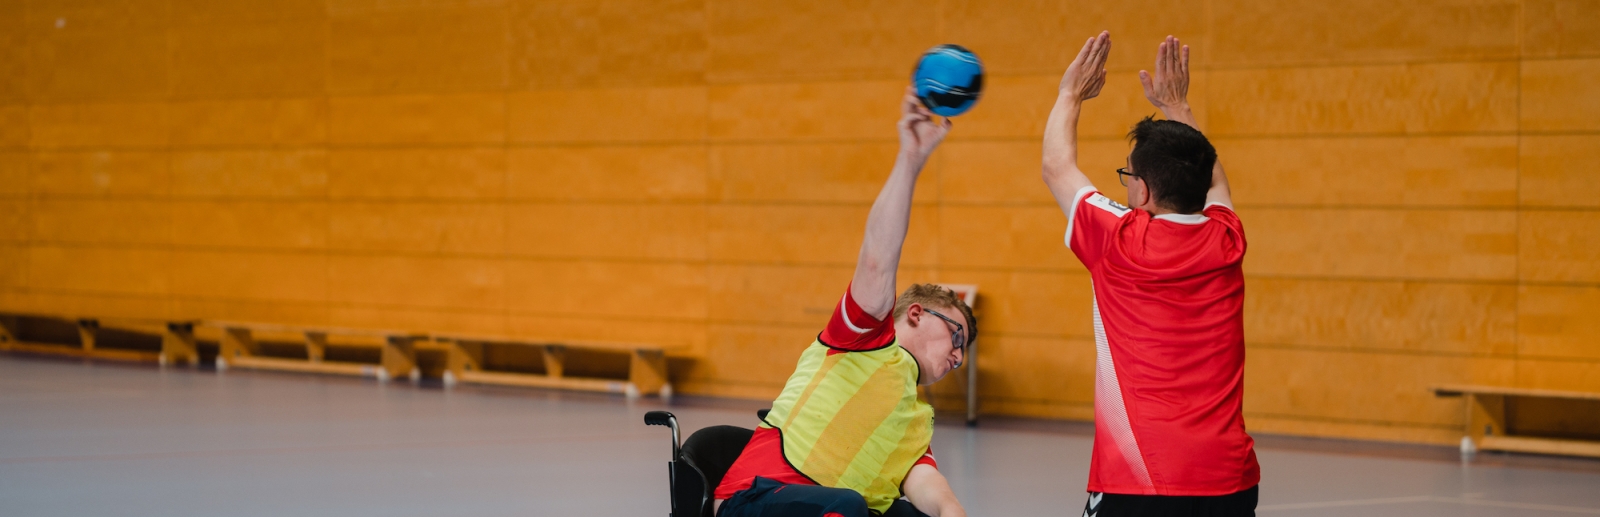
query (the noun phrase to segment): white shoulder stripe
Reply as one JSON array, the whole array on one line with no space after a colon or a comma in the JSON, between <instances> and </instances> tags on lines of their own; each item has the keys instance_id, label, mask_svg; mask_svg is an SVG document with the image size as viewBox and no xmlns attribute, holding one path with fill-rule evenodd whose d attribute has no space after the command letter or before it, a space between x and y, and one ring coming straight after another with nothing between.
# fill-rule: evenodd
<instances>
[{"instance_id":1,"label":"white shoulder stripe","mask_svg":"<svg viewBox=\"0 0 1600 517\"><path fill-rule=\"evenodd\" d=\"M848 295L847 293L839 304L839 308L841 319L847 326L849 329L858 334L862 334L866 333L870 330L856 326L850 319L846 307Z\"/></svg>"},{"instance_id":2,"label":"white shoulder stripe","mask_svg":"<svg viewBox=\"0 0 1600 517\"><path fill-rule=\"evenodd\" d=\"M1104 210L1119 218L1130 212L1129 208L1120 204L1101 194L1097 193L1088 199L1088 203L1096 207Z\"/></svg>"},{"instance_id":3,"label":"white shoulder stripe","mask_svg":"<svg viewBox=\"0 0 1600 517\"><path fill-rule=\"evenodd\" d=\"M1089 185L1080 189L1074 194L1072 203L1069 206L1067 214L1068 224L1064 239L1067 246L1070 250L1073 225L1078 204L1087 195L1093 194L1097 191L1093 185Z\"/></svg>"}]
</instances>

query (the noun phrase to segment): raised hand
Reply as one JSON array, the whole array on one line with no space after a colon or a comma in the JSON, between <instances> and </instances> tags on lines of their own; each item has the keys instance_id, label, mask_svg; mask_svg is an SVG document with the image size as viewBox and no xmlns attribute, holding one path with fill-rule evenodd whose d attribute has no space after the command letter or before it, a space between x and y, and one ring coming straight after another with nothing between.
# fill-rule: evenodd
<instances>
[{"instance_id":1,"label":"raised hand","mask_svg":"<svg viewBox=\"0 0 1600 517\"><path fill-rule=\"evenodd\" d=\"M898 123L898 128L902 154L910 153L910 156L924 161L942 141L952 126L950 119L946 118L939 122L935 122L933 113L924 106L916 96L914 88L908 86L902 102L902 116Z\"/></svg>"},{"instance_id":2,"label":"raised hand","mask_svg":"<svg viewBox=\"0 0 1600 517\"><path fill-rule=\"evenodd\" d=\"M1187 95L1189 83L1189 48L1181 44L1178 38L1169 35L1159 46L1153 74L1148 71L1141 70L1139 76L1147 99L1170 119L1178 120L1176 111L1188 112Z\"/></svg>"},{"instance_id":3,"label":"raised hand","mask_svg":"<svg viewBox=\"0 0 1600 517\"><path fill-rule=\"evenodd\" d=\"M1069 66L1062 78L1059 88L1060 94L1069 96L1079 102L1097 97L1105 83L1106 72L1105 65L1107 61L1111 44L1108 30L1089 39Z\"/></svg>"}]
</instances>

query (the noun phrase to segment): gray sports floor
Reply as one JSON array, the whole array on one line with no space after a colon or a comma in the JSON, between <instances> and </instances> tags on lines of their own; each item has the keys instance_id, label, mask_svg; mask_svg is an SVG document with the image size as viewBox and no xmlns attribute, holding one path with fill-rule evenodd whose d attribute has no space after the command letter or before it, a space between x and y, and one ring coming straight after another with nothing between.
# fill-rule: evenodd
<instances>
[{"instance_id":1,"label":"gray sports floor","mask_svg":"<svg viewBox=\"0 0 1600 517\"><path fill-rule=\"evenodd\" d=\"M233 371L222 373L0 355L0 516L452 516L664 516L668 510L666 471L670 439L665 428L643 426L642 413L664 406L653 398L631 403L617 397L525 390L433 387L338 378ZM1267 516L1600 516L1600 461L1490 454L1465 462L1452 449L1259 436L1264 476L1259 514ZM976 431L955 425L938 427L933 448L964 504L973 516L1079 516L1091 442L1086 424L990 419ZM755 403L681 399L671 408L688 430L714 424L753 425Z\"/></svg>"}]
</instances>

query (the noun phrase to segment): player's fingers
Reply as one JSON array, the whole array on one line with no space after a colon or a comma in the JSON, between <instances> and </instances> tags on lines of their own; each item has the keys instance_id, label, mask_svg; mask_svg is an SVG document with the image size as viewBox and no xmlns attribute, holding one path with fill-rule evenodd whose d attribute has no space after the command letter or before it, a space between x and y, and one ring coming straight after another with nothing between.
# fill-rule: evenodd
<instances>
[{"instance_id":1,"label":"player's fingers","mask_svg":"<svg viewBox=\"0 0 1600 517\"><path fill-rule=\"evenodd\" d=\"M1187 74L1189 67L1190 48L1186 45L1182 47L1181 56L1180 68L1183 73Z\"/></svg>"},{"instance_id":2,"label":"player's fingers","mask_svg":"<svg viewBox=\"0 0 1600 517\"><path fill-rule=\"evenodd\" d=\"M1146 71L1142 70L1139 73L1140 82L1147 96L1152 93L1154 89L1150 74Z\"/></svg>"},{"instance_id":3,"label":"player's fingers","mask_svg":"<svg viewBox=\"0 0 1600 517\"><path fill-rule=\"evenodd\" d=\"M1162 42L1155 46L1155 77L1165 77L1166 61L1166 43L1164 39Z\"/></svg>"},{"instance_id":4,"label":"player's fingers","mask_svg":"<svg viewBox=\"0 0 1600 517\"><path fill-rule=\"evenodd\" d=\"M1089 38L1085 43L1073 61L1074 64L1080 63L1086 60L1091 51L1095 41L1095 38Z\"/></svg>"}]
</instances>

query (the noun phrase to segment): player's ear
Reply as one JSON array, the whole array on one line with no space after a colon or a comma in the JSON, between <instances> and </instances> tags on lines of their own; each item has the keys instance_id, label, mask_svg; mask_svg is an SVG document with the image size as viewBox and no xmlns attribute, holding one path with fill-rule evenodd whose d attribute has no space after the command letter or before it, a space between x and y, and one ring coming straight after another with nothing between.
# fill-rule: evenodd
<instances>
[{"instance_id":1,"label":"player's ear","mask_svg":"<svg viewBox=\"0 0 1600 517\"><path fill-rule=\"evenodd\" d=\"M917 325L923 314L924 308L918 303L912 303L907 308L906 313L906 319L908 323L914 326Z\"/></svg>"}]
</instances>

